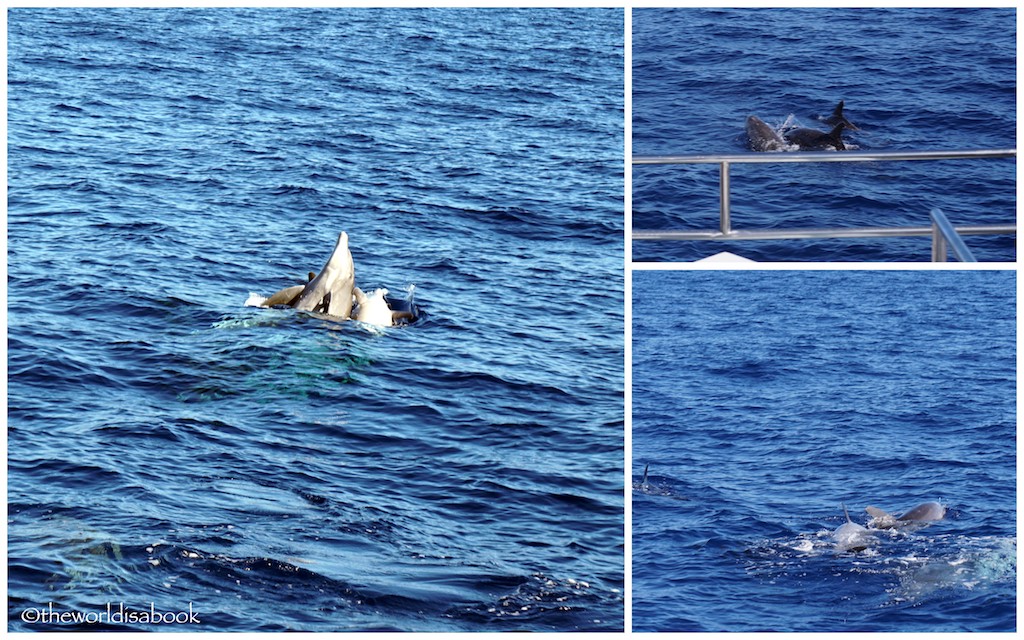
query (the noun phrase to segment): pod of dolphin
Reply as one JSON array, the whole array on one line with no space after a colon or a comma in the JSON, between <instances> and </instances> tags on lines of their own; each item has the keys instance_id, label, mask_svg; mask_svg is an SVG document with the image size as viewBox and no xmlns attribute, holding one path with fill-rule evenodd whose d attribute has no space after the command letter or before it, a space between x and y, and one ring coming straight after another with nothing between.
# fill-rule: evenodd
<instances>
[{"instance_id":1,"label":"pod of dolphin","mask_svg":"<svg viewBox=\"0 0 1024 640\"><path fill-rule=\"evenodd\" d=\"M339 234L334 250L319 274L310 273L307 284L288 287L276 292L257 306L263 307L286 306L302 311L321 313L341 319L351 319L377 326L392 326L396 320L413 319L413 308L392 310L385 297L389 291L379 287L369 296L355 286L354 262L349 248L348 235L344 231Z\"/></svg>"},{"instance_id":2,"label":"pod of dolphin","mask_svg":"<svg viewBox=\"0 0 1024 640\"><path fill-rule=\"evenodd\" d=\"M746 134L752 150L761 152L794 150L794 148L802 151L834 149L838 151L847 150L841 136L843 129L860 130L844 116L844 101L841 100L828 118L823 121L833 127L828 131L800 127L777 131L756 116L750 114L746 121Z\"/></svg>"},{"instance_id":3,"label":"pod of dolphin","mask_svg":"<svg viewBox=\"0 0 1024 640\"><path fill-rule=\"evenodd\" d=\"M847 521L833 533L837 551L862 551L874 544L874 531L890 529L919 528L930 522L941 520L945 517L946 509L939 502L927 502L916 506L897 517L873 506L868 506L865 511L872 517L867 527L854 523L844 505L842 507Z\"/></svg>"}]
</instances>

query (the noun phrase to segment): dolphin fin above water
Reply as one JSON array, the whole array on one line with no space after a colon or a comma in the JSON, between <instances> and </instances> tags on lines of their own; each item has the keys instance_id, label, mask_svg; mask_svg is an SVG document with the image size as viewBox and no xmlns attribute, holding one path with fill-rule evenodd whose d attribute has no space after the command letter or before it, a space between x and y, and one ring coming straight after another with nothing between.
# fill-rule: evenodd
<instances>
[{"instance_id":1,"label":"dolphin fin above water","mask_svg":"<svg viewBox=\"0 0 1024 640\"><path fill-rule=\"evenodd\" d=\"M833 534L836 544L836 550L840 552L847 551L851 551L856 552L865 550L871 543L873 539L870 531L866 528L853 522L844 504L840 503L847 521L835 530Z\"/></svg>"},{"instance_id":2,"label":"dolphin fin above water","mask_svg":"<svg viewBox=\"0 0 1024 640\"><path fill-rule=\"evenodd\" d=\"M828 138L831 142L834 148L839 151L846 150L846 147L842 139L841 134L843 129L847 126L845 122L839 122L828 134Z\"/></svg>"},{"instance_id":3,"label":"dolphin fin above water","mask_svg":"<svg viewBox=\"0 0 1024 640\"><path fill-rule=\"evenodd\" d=\"M633 480L632 485L633 490L648 494L652 492L652 488L648 481L649 463L644 468L640 481Z\"/></svg>"},{"instance_id":4,"label":"dolphin fin above water","mask_svg":"<svg viewBox=\"0 0 1024 640\"><path fill-rule=\"evenodd\" d=\"M852 130L860 130L860 128L855 125L846 118L844 114L844 100L840 100L830 116L824 119L824 123L834 126L842 122L846 128Z\"/></svg>"}]
</instances>

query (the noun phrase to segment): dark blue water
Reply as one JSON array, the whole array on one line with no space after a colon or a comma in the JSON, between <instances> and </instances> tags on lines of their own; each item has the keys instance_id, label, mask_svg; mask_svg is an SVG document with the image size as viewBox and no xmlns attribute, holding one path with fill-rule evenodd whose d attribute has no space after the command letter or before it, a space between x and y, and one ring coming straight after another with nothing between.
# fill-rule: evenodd
<instances>
[{"instance_id":1,"label":"dark blue water","mask_svg":"<svg viewBox=\"0 0 1024 640\"><path fill-rule=\"evenodd\" d=\"M839 100L845 100L846 114L861 129L844 136L851 148L880 151L1014 148L1016 137L1016 14L1014 9L949 10L939 9L637 9L633 11L633 154L640 155L747 153L744 125L749 114L778 127L791 116L805 127L826 128L817 118L829 115ZM949 161L732 165L732 222L735 229L928 225L930 208L940 207L955 224L1013 223L1016 215L1015 160L1009 159ZM930 254L929 238L722 242L634 242L634 261L693 260L725 249L759 260L828 261L928 261ZM716 229L718 225L718 165L634 166L633 171L633 229ZM1011 237L971 236L967 242L979 260L1014 261L1015 245Z\"/></svg>"},{"instance_id":2,"label":"dark blue water","mask_svg":"<svg viewBox=\"0 0 1024 640\"><path fill-rule=\"evenodd\" d=\"M633 273L633 557L633 625L635 630L736 631L1013 631L1016 625L1015 273L1010 271L685 271ZM873 545L861 553L837 553L831 535L845 521L840 504L845 502L854 521L864 526L869 504L897 514L932 499L947 506L948 518L916 531L878 532ZM647 486L639 486L644 465L651 465Z\"/></svg>"},{"instance_id":3,"label":"dark blue water","mask_svg":"<svg viewBox=\"0 0 1024 640\"><path fill-rule=\"evenodd\" d=\"M623 625L623 11L612 10L18 10L9 12L9 615L11 630L126 628L192 630L620 630ZM268 295L321 268L342 229L349 233L359 287L386 287L400 297L414 284L420 320L376 334L358 325L290 311L243 308L250 291ZM41 624L33 611L50 606L57 612L180 612L192 607L201 624L164 625L108 620L99 624Z\"/></svg>"}]
</instances>

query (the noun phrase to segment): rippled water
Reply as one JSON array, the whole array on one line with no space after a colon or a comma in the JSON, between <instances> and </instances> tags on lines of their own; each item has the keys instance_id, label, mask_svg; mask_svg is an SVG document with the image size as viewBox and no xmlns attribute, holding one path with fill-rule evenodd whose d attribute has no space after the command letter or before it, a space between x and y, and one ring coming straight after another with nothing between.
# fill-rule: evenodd
<instances>
[{"instance_id":1,"label":"rippled water","mask_svg":"<svg viewBox=\"0 0 1024 640\"><path fill-rule=\"evenodd\" d=\"M633 629L641 631L1013 631L1016 627L1016 539L1015 272L1005 271L770 271L766 272L648 271L633 274ZM944 504L947 518L918 529L876 531L863 552L839 551L832 533L846 521L841 506L844 502L854 523L868 524L867 505L898 514L929 500Z\"/></svg>"},{"instance_id":2,"label":"rippled water","mask_svg":"<svg viewBox=\"0 0 1024 640\"><path fill-rule=\"evenodd\" d=\"M1016 14L1014 9L909 9L903 8L779 9L644 9L633 10L633 155L746 154L745 119L753 114L775 127L789 120L809 128L826 129L821 120L842 100L847 116L860 130L843 135L850 147L866 151L949 150L1016 147ZM732 225L736 229L823 227L928 226L930 209L940 207L954 224L1007 224L1016 220L1016 169L1014 159L796 164L735 164L730 168ZM725 249L757 260L828 261L929 261L930 238L906 238L721 242L634 242L634 261L694 260ZM718 229L719 169L717 165L635 166L633 170L633 229L700 230ZM980 261L1014 261L1016 256L1013 236L968 236L967 243Z\"/></svg>"},{"instance_id":3,"label":"rippled water","mask_svg":"<svg viewBox=\"0 0 1024 640\"><path fill-rule=\"evenodd\" d=\"M154 629L143 620L49 625L30 618L41 608L88 613L122 605L130 611L198 612L200 630L617 630L623 626L622 10L175 10L16 9L9 20L9 616L11 629ZM415 323L378 332L322 316L242 307L250 292L267 295L321 268L342 229L350 235L358 286L404 296L411 285L422 314Z\"/></svg>"}]
</instances>

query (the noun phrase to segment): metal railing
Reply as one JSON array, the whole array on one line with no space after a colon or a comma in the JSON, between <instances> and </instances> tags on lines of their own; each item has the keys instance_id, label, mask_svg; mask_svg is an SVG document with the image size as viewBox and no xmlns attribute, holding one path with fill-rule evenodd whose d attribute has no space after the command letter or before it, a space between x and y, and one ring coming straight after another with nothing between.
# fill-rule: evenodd
<instances>
[{"instance_id":1,"label":"metal railing","mask_svg":"<svg viewBox=\"0 0 1024 640\"><path fill-rule=\"evenodd\" d=\"M951 251L959 262L978 262L968 248L961 237L945 215L939 208L933 208L930 213L932 224L932 262L947 262L947 252Z\"/></svg>"},{"instance_id":2,"label":"metal railing","mask_svg":"<svg viewBox=\"0 0 1024 640\"><path fill-rule=\"evenodd\" d=\"M936 209L932 211L932 224L928 226L900 226L833 228L803 228L748 230L732 229L730 201L730 180L729 169L731 164L777 163L902 161L980 159L1016 157L1016 149L981 149L949 151L888 151L812 152L659 156L642 156L632 158L632 165L718 164L720 168L719 188L720 192L719 228L715 230L633 230L632 240L759 240L933 236L933 261L944 261L948 247L960 261L968 261L972 258L959 235L999 235L1016 233L1016 224L964 225L953 227L942 213Z\"/></svg>"}]
</instances>

